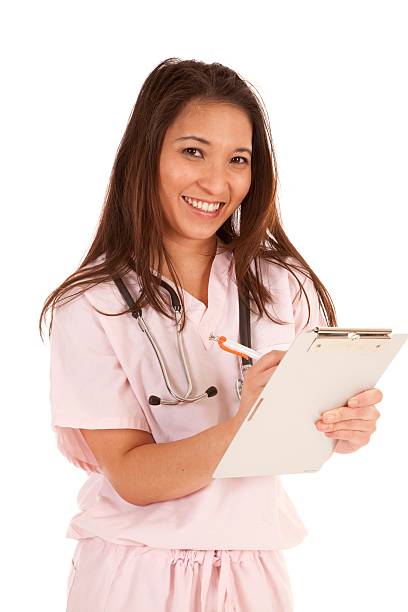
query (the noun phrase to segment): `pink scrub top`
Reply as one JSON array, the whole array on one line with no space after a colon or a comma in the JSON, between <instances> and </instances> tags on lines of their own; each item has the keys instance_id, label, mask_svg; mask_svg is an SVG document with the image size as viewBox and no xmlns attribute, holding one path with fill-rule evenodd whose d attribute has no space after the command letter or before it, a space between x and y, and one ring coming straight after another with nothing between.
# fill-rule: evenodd
<instances>
[{"instance_id":1,"label":"pink scrub top","mask_svg":"<svg viewBox=\"0 0 408 612\"><path fill-rule=\"evenodd\" d=\"M89 288L80 296L55 308L50 343L50 398L53 430L56 434L58 448L69 461L87 472L88 478L80 490L77 499L80 511L70 520L66 538L80 539L96 536L113 543L169 549L217 549L260 550L285 549L299 544L308 533L277 476L214 478L208 486L181 498L141 506L130 503L121 498L102 471L79 429L135 428L150 432L156 443L165 443L190 437L235 415L240 407L235 387L239 372L238 357L221 350L209 337L211 332L239 341L239 309L233 255L220 251L219 244L212 265L208 290L208 307L184 290L187 321L183 333L184 347L192 378L192 395L202 394L209 386L215 385L219 392L212 398L176 405L150 405L148 399L151 394L170 399L155 352L131 313L115 317L100 315L92 308L111 313L123 311L127 306L113 281ZM268 313L288 323L280 325L251 313L252 347L262 353L275 349L287 350L297 334L303 330L326 325L313 282L304 274L294 269L308 296L311 310L309 324L307 302L294 277L285 269L276 264L261 262L262 280L272 292L275 304L268 304ZM164 356L173 387L182 396L186 390L186 380L178 349L174 322L146 305L143 315ZM136 274L130 271L123 279L134 298L139 288Z\"/></svg>"}]
</instances>

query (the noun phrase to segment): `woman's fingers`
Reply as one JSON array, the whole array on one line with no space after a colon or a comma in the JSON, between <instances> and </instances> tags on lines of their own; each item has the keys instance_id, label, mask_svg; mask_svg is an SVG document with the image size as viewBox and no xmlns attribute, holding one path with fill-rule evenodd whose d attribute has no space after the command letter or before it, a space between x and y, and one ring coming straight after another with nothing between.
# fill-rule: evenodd
<instances>
[{"instance_id":1,"label":"woman's fingers","mask_svg":"<svg viewBox=\"0 0 408 612\"><path fill-rule=\"evenodd\" d=\"M278 367L278 363L277 365L268 367L264 369L258 370L254 366L247 368L243 371L245 380L260 381L267 381L276 369Z\"/></svg>"},{"instance_id":2,"label":"woman's fingers","mask_svg":"<svg viewBox=\"0 0 408 612\"><path fill-rule=\"evenodd\" d=\"M354 396L348 400L348 405L353 408L366 406L378 403L383 400L383 394L380 389L376 388L371 388Z\"/></svg>"},{"instance_id":3,"label":"woman's fingers","mask_svg":"<svg viewBox=\"0 0 408 612\"><path fill-rule=\"evenodd\" d=\"M379 418L380 414L375 405L366 405L359 408L352 408L345 406L322 413L320 418L326 422L334 422L343 421L351 419L365 419L369 421Z\"/></svg>"},{"instance_id":4,"label":"woman's fingers","mask_svg":"<svg viewBox=\"0 0 408 612\"><path fill-rule=\"evenodd\" d=\"M267 353L260 358L252 367L255 371L263 371L274 366L277 366L287 351L274 350Z\"/></svg>"},{"instance_id":5,"label":"woman's fingers","mask_svg":"<svg viewBox=\"0 0 408 612\"><path fill-rule=\"evenodd\" d=\"M375 423L373 426L370 421L357 419L352 419L344 421L340 421L336 423L326 423L319 421L315 424L320 431L329 432L344 430L368 431L372 432L375 428Z\"/></svg>"}]
</instances>

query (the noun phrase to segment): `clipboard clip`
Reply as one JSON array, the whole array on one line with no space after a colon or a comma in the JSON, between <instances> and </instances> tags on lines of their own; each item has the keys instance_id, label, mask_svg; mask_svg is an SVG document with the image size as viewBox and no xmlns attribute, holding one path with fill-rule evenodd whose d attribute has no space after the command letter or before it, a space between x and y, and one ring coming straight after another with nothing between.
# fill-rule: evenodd
<instances>
[{"instance_id":1,"label":"clipboard clip","mask_svg":"<svg viewBox=\"0 0 408 612\"><path fill-rule=\"evenodd\" d=\"M312 331L316 334L308 350L314 352L324 352L341 348L346 351L363 351L376 352L380 350L386 341L391 339L392 328L351 328L329 327L323 327L315 326Z\"/></svg>"}]
</instances>

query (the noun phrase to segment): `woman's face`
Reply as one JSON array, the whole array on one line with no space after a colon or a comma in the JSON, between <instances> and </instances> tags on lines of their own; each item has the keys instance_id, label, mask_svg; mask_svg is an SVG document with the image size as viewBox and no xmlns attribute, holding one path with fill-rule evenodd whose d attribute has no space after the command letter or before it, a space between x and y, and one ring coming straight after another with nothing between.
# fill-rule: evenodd
<instances>
[{"instance_id":1,"label":"woman's face","mask_svg":"<svg viewBox=\"0 0 408 612\"><path fill-rule=\"evenodd\" d=\"M159 193L165 221L165 236L178 242L183 241L200 240L206 242L214 236L217 230L238 207L248 192L251 184L251 159L252 127L250 121L244 111L237 107L226 103L206 103L190 102L167 130L160 155L159 172ZM215 203L215 208L221 202L217 210L205 210L210 203ZM183 197L191 198L189 204ZM203 206L201 210L192 204ZM204 139L205 143L197 139Z\"/></svg>"}]
</instances>

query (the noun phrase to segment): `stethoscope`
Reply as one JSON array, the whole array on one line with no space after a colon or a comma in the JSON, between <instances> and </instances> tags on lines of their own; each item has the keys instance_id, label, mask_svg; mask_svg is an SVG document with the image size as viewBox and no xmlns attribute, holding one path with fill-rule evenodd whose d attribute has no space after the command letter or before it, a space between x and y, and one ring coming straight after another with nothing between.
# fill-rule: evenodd
<instances>
[{"instance_id":1,"label":"stethoscope","mask_svg":"<svg viewBox=\"0 0 408 612\"><path fill-rule=\"evenodd\" d=\"M180 396L172 389L163 357L158 346L147 325L142 315L142 311L140 308L130 314L137 319L140 328L147 336L157 356L166 385L169 392L175 399L173 400L166 400L154 395L149 396L149 405L156 405L162 404L173 405L186 402L194 402L205 398L209 398L214 396L219 392L215 386L211 386L203 393L194 397L190 397L192 389L191 377L187 366L185 357L181 331L182 307L175 290L161 279L160 284L170 295L176 323L178 347L183 364L185 375L187 380L188 388L184 396ZM239 319L240 341L249 348L251 348L250 312L246 303L239 296ZM241 399L241 395L244 375L244 370L252 365L252 358L238 357L240 376L236 382L236 392L239 399ZM135 302L122 279L117 277L113 279L122 296L130 308L134 308Z\"/></svg>"}]
</instances>

